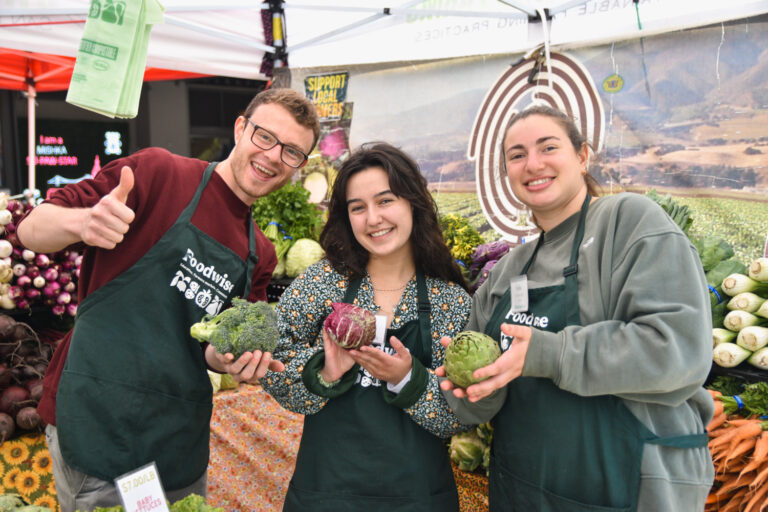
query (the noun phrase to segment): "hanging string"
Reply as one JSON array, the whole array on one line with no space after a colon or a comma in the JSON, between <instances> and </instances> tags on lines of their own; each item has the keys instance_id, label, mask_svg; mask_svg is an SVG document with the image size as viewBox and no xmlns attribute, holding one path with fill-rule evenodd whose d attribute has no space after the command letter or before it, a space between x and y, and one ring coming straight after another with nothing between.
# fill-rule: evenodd
<instances>
[{"instance_id":1,"label":"hanging string","mask_svg":"<svg viewBox=\"0 0 768 512\"><path fill-rule=\"evenodd\" d=\"M639 10L639 0L633 0L633 1L635 5L636 15L638 26L638 30L642 30L642 24L640 19Z\"/></svg>"}]
</instances>

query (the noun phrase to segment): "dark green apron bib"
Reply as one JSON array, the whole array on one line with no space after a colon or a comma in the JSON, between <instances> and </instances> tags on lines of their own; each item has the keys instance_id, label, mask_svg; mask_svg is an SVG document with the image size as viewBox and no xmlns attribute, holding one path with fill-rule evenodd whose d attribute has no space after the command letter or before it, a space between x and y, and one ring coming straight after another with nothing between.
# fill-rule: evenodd
<instances>
[{"instance_id":1,"label":"dark green apron bib","mask_svg":"<svg viewBox=\"0 0 768 512\"><path fill-rule=\"evenodd\" d=\"M356 384L346 393L329 401L318 413L306 416L295 471L285 500L284 511L339 512L348 511L363 512L447 512L459 510L457 492L445 443L418 425L401 409L384 403L381 385L361 368ZM391 352L390 336L396 336L425 367L431 367L432 341L430 331L430 308L425 279L419 272L417 278L419 318L385 334L385 347ZM360 285L360 279L350 282L343 301L352 304Z\"/></svg>"},{"instance_id":2,"label":"dark green apron bib","mask_svg":"<svg viewBox=\"0 0 768 512\"><path fill-rule=\"evenodd\" d=\"M170 229L137 263L87 297L79 306L69 350L57 394L56 416L61 452L69 465L87 474L107 481L155 460L164 487L169 490L186 487L201 477L206 470L209 456L209 425L212 408L212 389L203 360L200 343L189 336L189 327L206 313L215 314L244 288L246 297L250 291L250 280L256 260L253 223L249 222L249 256L247 261L194 226L190 222L201 195L213 172L216 163L210 163L193 198Z\"/></svg>"},{"instance_id":3,"label":"dark green apron bib","mask_svg":"<svg viewBox=\"0 0 768 512\"><path fill-rule=\"evenodd\" d=\"M521 377L508 384L508 395L503 408L493 420L494 432L489 483L489 502L491 511L545 512L636 511L639 490L641 460L645 442L681 448L706 446L707 434L660 438L643 425L617 396L583 397L557 388L550 379ZM510 343L500 331L501 323L530 323L532 319L548 318L547 331L557 332L569 325L580 325L577 273L578 250L583 237L586 216L591 198L588 194L582 206L568 267L563 268L564 284L528 290L529 308L526 314L510 313L510 290L505 294L495 308L484 332L499 341L504 350ZM542 243L542 236L520 275L527 274Z\"/></svg>"}]
</instances>

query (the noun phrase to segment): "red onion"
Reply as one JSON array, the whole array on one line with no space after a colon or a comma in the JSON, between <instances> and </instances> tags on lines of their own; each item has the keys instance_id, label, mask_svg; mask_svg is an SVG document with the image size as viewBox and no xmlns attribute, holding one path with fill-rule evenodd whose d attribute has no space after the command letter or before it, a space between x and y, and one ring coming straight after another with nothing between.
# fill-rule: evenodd
<instances>
[{"instance_id":1,"label":"red onion","mask_svg":"<svg viewBox=\"0 0 768 512\"><path fill-rule=\"evenodd\" d=\"M66 311L66 305L60 303L58 304L53 305L51 309L53 314L59 316L63 315Z\"/></svg>"},{"instance_id":2,"label":"red onion","mask_svg":"<svg viewBox=\"0 0 768 512\"><path fill-rule=\"evenodd\" d=\"M26 275L33 279L41 274L40 271L39 267L35 265L28 265L26 271Z\"/></svg>"},{"instance_id":3,"label":"red onion","mask_svg":"<svg viewBox=\"0 0 768 512\"><path fill-rule=\"evenodd\" d=\"M42 268L45 268L49 266L51 262L50 258L46 254L42 253L38 253L35 257L35 263L38 267Z\"/></svg>"},{"instance_id":4,"label":"red onion","mask_svg":"<svg viewBox=\"0 0 768 512\"><path fill-rule=\"evenodd\" d=\"M21 297L17 299L15 299L16 307L16 308L21 310L28 309L30 308L30 304L28 300L25 298Z\"/></svg>"},{"instance_id":5,"label":"red onion","mask_svg":"<svg viewBox=\"0 0 768 512\"><path fill-rule=\"evenodd\" d=\"M37 275L39 276L34 277L32 281L33 286L37 288L42 288L46 286L46 282L45 278L41 275Z\"/></svg>"},{"instance_id":6,"label":"red onion","mask_svg":"<svg viewBox=\"0 0 768 512\"><path fill-rule=\"evenodd\" d=\"M16 228L16 223L14 222L10 222L4 226L4 231L9 234L14 234L15 236ZM10 242L10 235L8 238Z\"/></svg>"},{"instance_id":7,"label":"red onion","mask_svg":"<svg viewBox=\"0 0 768 512\"><path fill-rule=\"evenodd\" d=\"M61 285L65 285L72 281L72 276L70 272L63 271L59 273L57 280Z\"/></svg>"},{"instance_id":8,"label":"red onion","mask_svg":"<svg viewBox=\"0 0 768 512\"><path fill-rule=\"evenodd\" d=\"M18 263L12 266L12 268L14 275L18 277L26 274L26 265L22 263Z\"/></svg>"},{"instance_id":9,"label":"red onion","mask_svg":"<svg viewBox=\"0 0 768 512\"><path fill-rule=\"evenodd\" d=\"M75 292L76 288L76 284L72 281L71 281L64 285L63 290L71 294Z\"/></svg>"},{"instance_id":10,"label":"red onion","mask_svg":"<svg viewBox=\"0 0 768 512\"><path fill-rule=\"evenodd\" d=\"M43 295L47 297L55 297L59 294L61 287L59 283L55 281L50 281L52 282L47 282L44 286L42 290Z\"/></svg>"},{"instance_id":11,"label":"red onion","mask_svg":"<svg viewBox=\"0 0 768 512\"><path fill-rule=\"evenodd\" d=\"M75 317L77 312L77 308L78 304L76 303L71 303L66 306L67 312L70 316Z\"/></svg>"},{"instance_id":12,"label":"red onion","mask_svg":"<svg viewBox=\"0 0 768 512\"><path fill-rule=\"evenodd\" d=\"M71 294L65 291L61 292L60 292L56 298L57 303L63 305L65 305L71 302Z\"/></svg>"},{"instance_id":13,"label":"red onion","mask_svg":"<svg viewBox=\"0 0 768 512\"><path fill-rule=\"evenodd\" d=\"M46 281L57 281L59 274L58 270L55 270L57 269L53 267L49 267L44 270L42 274Z\"/></svg>"},{"instance_id":14,"label":"red onion","mask_svg":"<svg viewBox=\"0 0 768 512\"><path fill-rule=\"evenodd\" d=\"M333 302L333 312L324 320L324 328L335 342L343 348L357 348L363 345L371 345L375 336L375 318L374 313L352 304Z\"/></svg>"},{"instance_id":15,"label":"red onion","mask_svg":"<svg viewBox=\"0 0 768 512\"><path fill-rule=\"evenodd\" d=\"M25 288L31 286L32 282L32 278L27 275L23 275L18 277L16 282L17 286Z\"/></svg>"},{"instance_id":16,"label":"red onion","mask_svg":"<svg viewBox=\"0 0 768 512\"><path fill-rule=\"evenodd\" d=\"M28 288L25 293L26 298L29 300L35 300L39 298L40 298L41 294L40 290L36 288ZM17 307L18 305L18 300L17 302Z\"/></svg>"},{"instance_id":17,"label":"red onion","mask_svg":"<svg viewBox=\"0 0 768 512\"><path fill-rule=\"evenodd\" d=\"M23 251L22 249L22 258L27 261L31 262L34 261L36 254L32 251L28 249L24 249Z\"/></svg>"}]
</instances>

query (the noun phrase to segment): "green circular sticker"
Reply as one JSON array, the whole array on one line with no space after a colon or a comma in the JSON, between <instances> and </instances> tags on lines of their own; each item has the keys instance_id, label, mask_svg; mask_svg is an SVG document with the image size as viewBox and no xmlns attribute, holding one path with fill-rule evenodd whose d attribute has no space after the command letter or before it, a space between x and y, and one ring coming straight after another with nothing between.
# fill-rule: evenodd
<instances>
[{"instance_id":1,"label":"green circular sticker","mask_svg":"<svg viewBox=\"0 0 768 512\"><path fill-rule=\"evenodd\" d=\"M624 81L621 76L617 74L614 74L609 76L603 81L602 86L605 92L610 93L616 93L623 89Z\"/></svg>"}]
</instances>

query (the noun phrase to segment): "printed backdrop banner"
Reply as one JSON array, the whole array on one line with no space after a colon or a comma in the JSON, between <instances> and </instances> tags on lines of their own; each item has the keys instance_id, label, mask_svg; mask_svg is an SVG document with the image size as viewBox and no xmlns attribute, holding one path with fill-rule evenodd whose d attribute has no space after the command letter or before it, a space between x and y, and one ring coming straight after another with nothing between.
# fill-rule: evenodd
<instances>
[{"instance_id":1,"label":"printed backdrop banner","mask_svg":"<svg viewBox=\"0 0 768 512\"><path fill-rule=\"evenodd\" d=\"M501 168L501 137L506 122L516 112L537 101L555 106L572 114L598 155L589 168L607 194L623 191L668 193L694 211L693 234L720 234L733 245L742 262L762 254L766 235L765 220L768 216L768 15L589 47L552 51L544 48L523 54L448 59L416 64L346 66L341 69L293 68L293 84L302 84L305 77L348 72L346 104L354 103L356 115L344 118L344 150L372 140L386 140L401 147L417 159L437 199L441 213L458 213L470 219L486 240L504 238L518 244L537 236L528 213L512 194ZM347 153L333 151L335 166Z\"/></svg>"}]
</instances>

